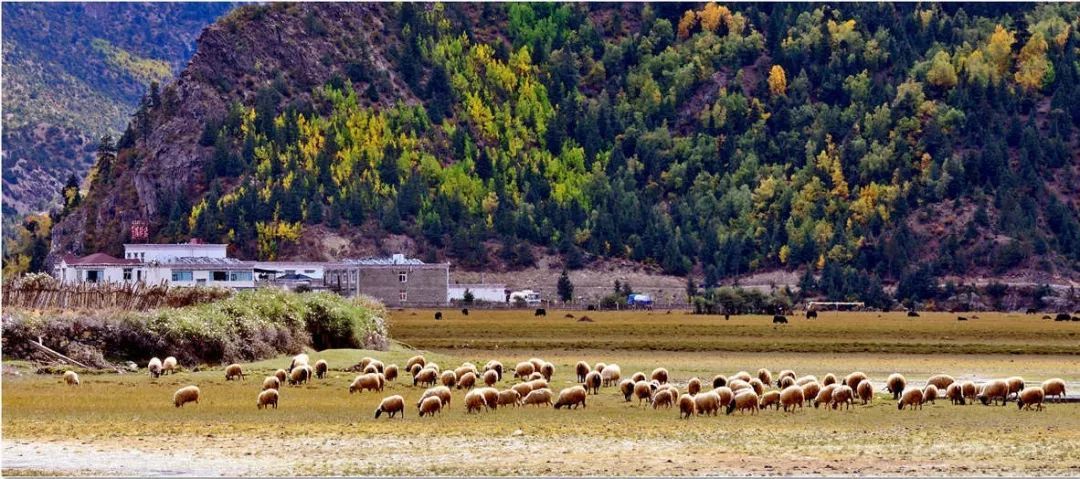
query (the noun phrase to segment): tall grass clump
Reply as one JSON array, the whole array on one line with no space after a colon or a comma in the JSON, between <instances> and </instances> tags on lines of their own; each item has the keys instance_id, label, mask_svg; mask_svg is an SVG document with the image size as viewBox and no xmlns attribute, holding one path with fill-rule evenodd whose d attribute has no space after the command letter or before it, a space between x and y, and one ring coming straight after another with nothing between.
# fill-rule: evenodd
<instances>
[{"instance_id":1,"label":"tall grass clump","mask_svg":"<svg viewBox=\"0 0 1080 479\"><path fill-rule=\"evenodd\" d=\"M384 350L387 344L384 308L362 301L355 301L329 293L292 293L271 288L240 292L224 300L178 308L165 308L143 312L40 312L21 310L5 312L3 319L4 353L10 357L31 357L36 349L26 343L42 338L46 346L98 365L105 359L142 361L156 355L172 355L186 363L210 363L259 360L285 353L294 354L306 347L318 349L363 347Z\"/></svg>"}]
</instances>

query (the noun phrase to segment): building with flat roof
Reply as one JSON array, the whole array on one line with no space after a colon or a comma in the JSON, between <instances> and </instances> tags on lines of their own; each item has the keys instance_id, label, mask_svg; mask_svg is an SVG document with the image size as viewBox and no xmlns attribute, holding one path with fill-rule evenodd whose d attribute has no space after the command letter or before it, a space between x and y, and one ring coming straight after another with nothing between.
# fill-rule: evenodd
<instances>
[{"instance_id":1,"label":"building with flat roof","mask_svg":"<svg viewBox=\"0 0 1080 479\"><path fill-rule=\"evenodd\" d=\"M104 253L95 253L81 258L68 254L58 263L56 275L61 281L68 283L93 282L129 282L164 283L175 286L194 286L198 285L226 287L240 289L255 287L254 263L226 257L226 244L125 244L125 258L116 258Z\"/></svg>"},{"instance_id":2,"label":"building with flat roof","mask_svg":"<svg viewBox=\"0 0 1080 479\"><path fill-rule=\"evenodd\" d=\"M401 254L396 254L390 257L357 259L325 264L324 286L328 289L346 296L362 294L376 298L388 306L406 306L445 305L448 301L449 263L425 263L418 259L408 258Z\"/></svg>"}]
</instances>

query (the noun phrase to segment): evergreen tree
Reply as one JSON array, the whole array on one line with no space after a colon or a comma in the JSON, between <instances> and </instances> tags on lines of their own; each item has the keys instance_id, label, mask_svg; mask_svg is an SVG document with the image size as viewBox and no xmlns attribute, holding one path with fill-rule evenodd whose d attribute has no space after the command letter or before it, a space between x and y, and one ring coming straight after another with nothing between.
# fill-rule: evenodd
<instances>
[{"instance_id":1,"label":"evergreen tree","mask_svg":"<svg viewBox=\"0 0 1080 479\"><path fill-rule=\"evenodd\" d=\"M574 286L569 278L567 270L565 268L559 277L557 285L557 289L560 300L566 303L571 302L573 299Z\"/></svg>"}]
</instances>

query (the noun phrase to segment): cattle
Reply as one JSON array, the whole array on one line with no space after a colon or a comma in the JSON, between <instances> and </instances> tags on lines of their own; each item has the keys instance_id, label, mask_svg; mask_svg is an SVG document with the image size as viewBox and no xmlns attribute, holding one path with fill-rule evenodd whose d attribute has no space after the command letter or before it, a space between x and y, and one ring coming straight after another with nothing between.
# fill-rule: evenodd
<instances>
[{"instance_id":1,"label":"cattle","mask_svg":"<svg viewBox=\"0 0 1080 479\"><path fill-rule=\"evenodd\" d=\"M1025 314L1035 314L1039 311L1035 308L1028 308L1025 312Z\"/></svg>"},{"instance_id":2,"label":"cattle","mask_svg":"<svg viewBox=\"0 0 1080 479\"><path fill-rule=\"evenodd\" d=\"M819 316L816 310L810 310L806 312L806 318L809 319L815 319Z\"/></svg>"},{"instance_id":3,"label":"cattle","mask_svg":"<svg viewBox=\"0 0 1080 479\"><path fill-rule=\"evenodd\" d=\"M462 315L467 316L469 315L469 309L467 308L463 308L461 311Z\"/></svg>"},{"instance_id":4,"label":"cattle","mask_svg":"<svg viewBox=\"0 0 1080 479\"><path fill-rule=\"evenodd\" d=\"M542 316L546 316L546 309L544 308L537 308L534 313L534 316L538 317Z\"/></svg>"},{"instance_id":5,"label":"cattle","mask_svg":"<svg viewBox=\"0 0 1080 479\"><path fill-rule=\"evenodd\" d=\"M787 316L779 315L774 315L773 319L773 323L776 324L787 324L789 320L785 317Z\"/></svg>"},{"instance_id":6,"label":"cattle","mask_svg":"<svg viewBox=\"0 0 1080 479\"><path fill-rule=\"evenodd\" d=\"M440 312L435 312L434 317L435 320L442 320L442 313Z\"/></svg>"},{"instance_id":7,"label":"cattle","mask_svg":"<svg viewBox=\"0 0 1080 479\"><path fill-rule=\"evenodd\" d=\"M962 316L958 316L957 319L959 321L966 321L969 319L966 317Z\"/></svg>"},{"instance_id":8,"label":"cattle","mask_svg":"<svg viewBox=\"0 0 1080 479\"><path fill-rule=\"evenodd\" d=\"M913 310L911 310L907 312L907 317L920 317L920 315L915 311Z\"/></svg>"},{"instance_id":9,"label":"cattle","mask_svg":"<svg viewBox=\"0 0 1080 479\"><path fill-rule=\"evenodd\" d=\"M1055 316L1054 320L1057 321L1068 321L1072 319L1069 314L1064 313L1060 313Z\"/></svg>"}]
</instances>

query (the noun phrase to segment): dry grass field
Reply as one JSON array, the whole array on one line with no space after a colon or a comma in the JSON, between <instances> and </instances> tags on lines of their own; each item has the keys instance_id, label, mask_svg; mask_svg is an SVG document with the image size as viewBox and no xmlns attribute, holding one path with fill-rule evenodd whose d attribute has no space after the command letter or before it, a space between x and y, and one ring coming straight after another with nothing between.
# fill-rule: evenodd
<instances>
[{"instance_id":1,"label":"dry grass field","mask_svg":"<svg viewBox=\"0 0 1080 479\"><path fill-rule=\"evenodd\" d=\"M1080 475L1080 404L1048 404L1043 412L1021 411L1015 406L953 406L943 399L918 411L898 411L890 396L879 393L872 404L845 411L808 408L790 414L769 409L758 414L679 419L677 411L626 403L614 388L605 388L582 409L513 408L468 415L458 390L449 409L434 418L418 418L413 406L423 389L401 378L382 393L347 394L354 373L340 371L366 355L400 365L418 349L445 368L496 358L508 366L537 355L556 365L553 390L572 385L575 361L619 363L625 376L664 365L682 390L690 377L791 367L800 375L864 371L877 383L896 370L918 386L931 374L942 372L977 380L1021 374L1031 385L1053 376L1066 379L1074 396L1080 387L1080 324L1045 321L1036 316L987 314L963 323L946 314L910 319L900 314L828 313L815 321L792 318L792 324L774 328L767 317L700 317L681 314L585 312L594 322L579 322L556 310L539 319L528 312L444 311L445 320L434 321L430 310L391 312L391 335L402 343L388 352L337 350L310 353L331 363L330 378L297 387L283 387L278 410L256 410L255 399L263 376L288 363L285 357L247 365L247 381L225 381L220 367L151 379L144 375L83 375L81 387L67 388L58 376L33 375L24 363L6 362L3 380L3 474L196 474L283 475L287 474L626 475L883 475ZM381 397L400 393L410 406L404 419L373 419L372 414ZM199 384L204 396L200 404L177 409L171 403L172 392L186 384ZM507 376L497 387L504 388L516 381Z\"/></svg>"}]
</instances>

